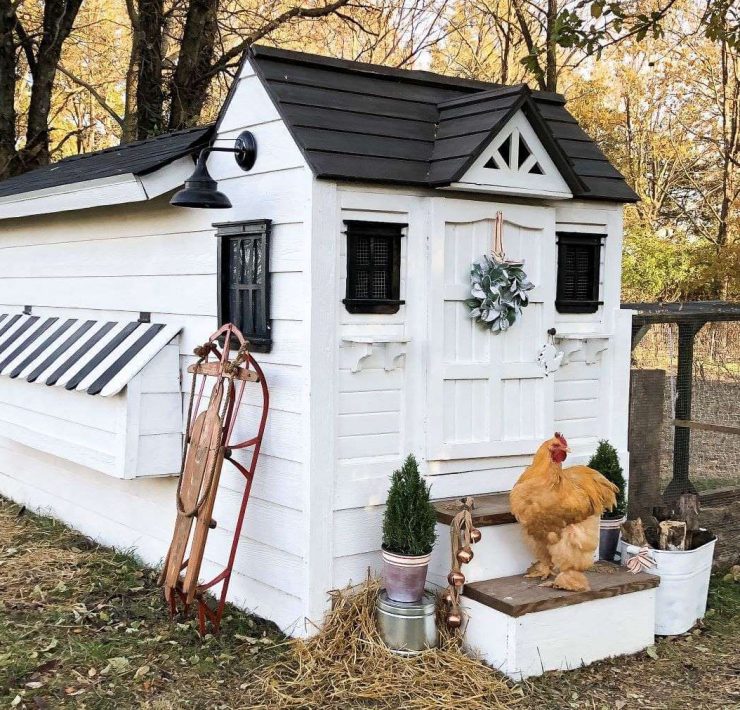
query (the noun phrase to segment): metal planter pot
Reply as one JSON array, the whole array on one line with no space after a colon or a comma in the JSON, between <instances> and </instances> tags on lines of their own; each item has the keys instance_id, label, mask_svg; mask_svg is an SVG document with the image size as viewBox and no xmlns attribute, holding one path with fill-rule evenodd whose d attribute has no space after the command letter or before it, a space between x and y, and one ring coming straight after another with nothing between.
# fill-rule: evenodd
<instances>
[{"instance_id":1,"label":"metal planter pot","mask_svg":"<svg viewBox=\"0 0 740 710\"><path fill-rule=\"evenodd\" d=\"M667 551L651 549L650 553L657 566L646 571L662 578L656 592L655 633L659 635L677 635L686 632L705 616L713 555L716 538L712 539L696 549L684 551ZM633 556L637 554L640 548L620 540L619 546L623 565Z\"/></svg>"},{"instance_id":2,"label":"metal planter pot","mask_svg":"<svg viewBox=\"0 0 740 710\"><path fill-rule=\"evenodd\" d=\"M598 552L600 560L612 562L614 559L620 537L620 529L626 518L626 516L616 519L601 519L600 524L599 545Z\"/></svg>"},{"instance_id":3,"label":"metal planter pot","mask_svg":"<svg viewBox=\"0 0 740 710\"><path fill-rule=\"evenodd\" d=\"M438 633L436 623L436 599L432 593L425 592L420 601L412 603L397 602L389 599L385 590L381 590L376 605L376 623L381 637L390 649L403 655L412 655L438 645Z\"/></svg>"},{"instance_id":4,"label":"metal planter pot","mask_svg":"<svg viewBox=\"0 0 740 710\"><path fill-rule=\"evenodd\" d=\"M424 590L431 553L426 555L418 556L409 556L394 554L382 549L383 565L383 578L388 598L398 602L417 602L421 600L424 594Z\"/></svg>"}]
</instances>

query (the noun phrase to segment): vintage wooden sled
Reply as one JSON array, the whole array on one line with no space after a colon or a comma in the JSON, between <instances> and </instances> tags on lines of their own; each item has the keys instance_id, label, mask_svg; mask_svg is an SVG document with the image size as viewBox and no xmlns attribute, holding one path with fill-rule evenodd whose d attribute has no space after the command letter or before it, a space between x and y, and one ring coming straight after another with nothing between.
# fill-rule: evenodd
<instances>
[{"instance_id":1,"label":"vintage wooden sled","mask_svg":"<svg viewBox=\"0 0 740 710\"><path fill-rule=\"evenodd\" d=\"M176 613L179 599L185 614L192 603L197 602L200 634L205 634L207 619L217 634L219 630L240 535L266 423L269 405L269 393L263 372L248 350L248 343L240 331L232 324L226 324L210 336L209 340L194 351L199 360L188 368L192 378L182 462L177 492L177 516L171 544L159 579L172 616ZM199 579L209 530L218 526L212 516L224 460L230 462L246 479L238 516L234 528L231 550L225 568L209 581L200 584ZM248 383L260 385L262 395L262 408L256 435L239 443L230 443L245 388ZM214 609L206 603L205 593L221 583L221 592ZM246 455L248 466L233 459L234 450L251 449ZM213 383L206 408L200 411L207 380ZM229 359L234 345L238 348L234 357Z\"/></svg>"}]
</instances>

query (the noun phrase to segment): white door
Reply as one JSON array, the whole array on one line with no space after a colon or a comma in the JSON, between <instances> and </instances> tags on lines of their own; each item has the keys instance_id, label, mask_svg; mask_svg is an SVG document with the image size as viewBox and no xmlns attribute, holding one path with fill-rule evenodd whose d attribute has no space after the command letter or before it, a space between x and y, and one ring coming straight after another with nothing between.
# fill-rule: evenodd
<instances>
[{"instance_id":1,"label":"white door","mask_svg":"<svg viewBox=\"0 0 740 710\"><path fill-rule=\"evenodd\" d=\"M537 360L538 351L547 341L547 330L553 326L556 272L555 220L554 210L543 207L445 199L435 200L431 229L431 250L428 394L428 460L467 459L531 454L553 432L554 410L553 376L546 377ZM536 287L530 292L530 303L523 311L522 317L505 333L493 334L471 318L465 302L470 293L470 265L483 254L491 252L494 218L499 209L504 215L504 248L508 259L524 262L524 270Z\"/></svg>"}]
</instances>

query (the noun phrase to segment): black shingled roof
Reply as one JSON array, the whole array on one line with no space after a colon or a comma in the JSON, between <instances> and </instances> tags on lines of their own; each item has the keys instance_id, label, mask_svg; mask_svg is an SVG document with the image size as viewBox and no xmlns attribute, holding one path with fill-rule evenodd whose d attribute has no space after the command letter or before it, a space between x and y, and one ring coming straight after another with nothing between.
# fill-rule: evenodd
<instances>
[{"instance_id":1,"label":"black shingled roof","mask_svg":"<svg viewBox=\"0 0 740 710\"><path fill-rule=\"evenodd\" d=\"M509 87L412 70L402 70L255 45L248 57L276 104L281 115L317 177L436 187L456 182L516 111L522 110L576 197L624 202L637 201L637 195L565 108L564 98L558 94L532 91L524 85Z\"/></svg>"},{"instance_id":2,"label":"black shingled roof","mask_svg":"<svg viewBox=\"0 0 740 710\"><path fill-rule=\"evenodd\" d=\"M209 125L163 134L151 139L130 143L96 152L70 157L52 164L0 182L0 197L29 192L79 182L127 174L144 175L161 168L179 158L192 153L210 140L214 125Z\"/></svg>"}]
</instances>

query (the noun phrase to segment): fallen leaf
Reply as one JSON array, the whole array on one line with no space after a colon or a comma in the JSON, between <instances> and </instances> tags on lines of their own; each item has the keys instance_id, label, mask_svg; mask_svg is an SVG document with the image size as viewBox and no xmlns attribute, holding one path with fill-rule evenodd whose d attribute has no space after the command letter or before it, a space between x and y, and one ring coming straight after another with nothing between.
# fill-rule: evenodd
<instances>
[{"instance_id":1,"label":"fallen leaf","mask_svg":"<svg viewBox=\"0 0 740 710\"><path fill-rule=\"evenodd\" d=\"M25 684L26 687L32 689L37 689L42 687L43 686L43 682L37 681L30 681Z\"/></svg>"},{"instance_id":2,"label":"fallen leaf","mask_svg":"<svg viewBox=\"0 0 740 710\"><path fill-rule=\"evenodd\" d=\"M130 662L127 657L113 657L108 659L108 664L107 669L113 670L114 672L119 673L125 672L129 668Z\"/></svg>"},{"instance_id":3,"label":"fallen leaf","mask_svg":"<svg viewBox=\"0 0 740 710\"><path fill-rule=\"evenodd\" d=\"M16 695L14 699L11 702L11 706L14 707L18 706L20 704L21 700L22 699L20 695Z\"/></svg>"},{"instance_id":4,"label":"fallen leaf","mask_svg":"<svg viewBox=\"0 0 740 710\"><path fill-rule=\"evenodd\" d=\"M95 668L92 668L88 669L87 675L92 678L93 677L97 674L97 670Z\"/></svg>"},{"instance_id":5,"label":"fallen leaf","mask_svg":"<svg viewBox=\"0 0 740 710\"><path fill-rule=\"evenodd\" d=\"M656 647L653 645L646 647L646 652L648 656L655 660L659 659L658 653Z\"/></svg>"},{"instance_id":6,"label":"fallen leaf","mask_svg":"<svg viewBox=\"0 0 740 710\"><path fill-rule=\"evenodd\" d=\"M135 678L139 678L145 675L150 672L150 668L148 665L144 665L140 667L139 667L135 673L134 676Z\"/></svg>"},{"instance_id":7,"label":"fallen leaf","mask_svg":"<svg viewBox=\"0 0 740 710\"><path fill-rule=\"evenodd\" d=\"M40 652L47 652L52 650L56 648L57 647L59 642L56 638L52 638L49 642L46 647L40 649Z\"/></svg>"}]
</instances>

